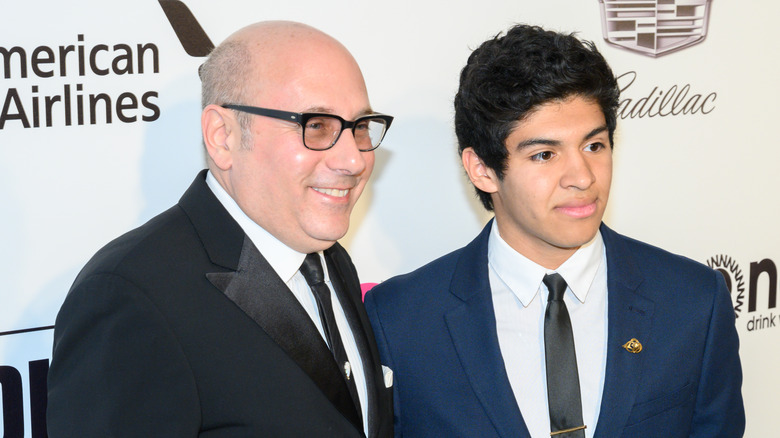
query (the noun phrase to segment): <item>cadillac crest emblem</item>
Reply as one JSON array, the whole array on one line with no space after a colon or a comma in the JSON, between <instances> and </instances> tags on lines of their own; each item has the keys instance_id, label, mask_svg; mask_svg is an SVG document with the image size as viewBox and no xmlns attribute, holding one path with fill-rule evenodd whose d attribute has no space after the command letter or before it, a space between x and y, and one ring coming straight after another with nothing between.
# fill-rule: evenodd
<instances>
[{"instance_id":1,"label":"cadillac crest emblem","mask_svg":"<svg viewBox=\"0 0 780 438\"><path fill-rule=\"evenodd\" d=\"M601 13L603 37L608 43L655 58L701 42L705 39L707 32L709 11L712 0L599 0Z\"/></svg>"}]
</instances>

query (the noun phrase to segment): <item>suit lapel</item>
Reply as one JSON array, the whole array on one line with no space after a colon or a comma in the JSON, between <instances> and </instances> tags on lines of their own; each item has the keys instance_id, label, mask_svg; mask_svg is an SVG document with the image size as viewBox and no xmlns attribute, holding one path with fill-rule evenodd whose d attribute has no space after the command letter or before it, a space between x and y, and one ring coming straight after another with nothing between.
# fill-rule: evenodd
<instances>
[{"instance_id":1,"label":"suit lapel","mask_svg":"<svg viewBox=\"0 0 780 438\"><path fill-rule=\"evenodd\" d=\"M244 232L221 204L208 186L205 180L207 171L203 170L198 175L179 201L178 208L182 209L195 228L203 246L211 262L230 271L236 271L244 239Z\"/></svg>"},{"instance_id":2,"label":"suit lapel","mask_svg":"<svg viewBox=\"0 0 780 438\"><path fill-rule=\"evenodd\" d=\"M368 338L371 334L366 331L370 326L364 312L359 312L357 306L362 306L362 302L355 302L362 295L356 273L349 262L345 261L343 256L344 250L336 243L334 246L325 251L326 261L330 275L330 279L346 317L355 340L357 348L362 360L363 369L365 376L367 391L367 410L368 436L376 436L379 428L379 398L377 382L384 380L378 378L379 366L378 350L372 348Z\"/></svg>"},{"instance_id":3,"label":"suit lapel","mask_svg":"<svg viewBox=\"0 0 780 438\"><path fill-rule=\"evenodd\" d=\"M241 228L218 201L205 182L206 171L202 171L179 201L179 206L191 220L211 261L227 271L205 274L210 282L221 291L264 330L311 379L342 414L356 425L359 430L363 430L349 392L327 346L306 312L288 288L273 270Z\"/></svg>"},{"instance_id":4,"label":"suit lapel","mask_svg":"<svg viewBox=\"0 0 780 438\"><path fill-rule=\"evenodd\" d=\"M608 284L608 332L607 361L605 373L605 380L599 418L594 438L603 438L619 436L634 404L643 365L643 355L639 353L631 353L622 346L632 339L636 339L641 342L647 338L651 326L654 302L638 294L643 278L630 252L623 247L623 237L616 234L603 224L601 230L607 252Z\"/></svg>"},{"instance_id":5,"label":"suit lapel","mask_svg":"<svg viewBox=\"0 0 780 438\"><path fill-rule=\"evenodd\" d=\"M351 396L329 349L311 319L287 286L278 276L249 238L245 236L237 271L206 273L208 279L262 328L313 381L340 411L362 431L362 425L357 415Z\"/></svg>"},{"instance_id":6,"label":"suit lapel","mask_svg":"<svg viewBox=\"0 0 780 438\"><path fill-rule=\"evenodd\" d=\"M530 437L509 382L498 342L495 318L488 275L487 256L487 244L492 220L477 238L466 247L457 263L450 290L462 303L446 314L445 319L462 366L472 388L478 400L501 437Z\"/></svg>"},{"instance_id":7,"label":"suit lapel","mask_svg":"<svg viewBox=\"0 0 780 438\"><path fill-rule=\"evenodd\" d=\"M218 272L206 273L208 280L260 326L305 373L343 415L352 422L359 431L363 430L345 382L324 340L306 312L283 281L278 276L209 188L205 180L207 171L202 170L179 201L178 208L182 209L194 226L206 252Z\"/></svg>"},{"instance_id":8,"label":"suit lapel","mask_svg":"<svg viewBox=\"0 0 780 438\"><path fill-rule=\"evenodd\" d=\"M268 333L315 382L329 396L337 392L327 383L342 380L331 378L333 374L341 376L334 361L322 360L331 356L327 346L308 315L282 281L209 188L205 180L207 171L203 170L199 174L177 204L192 222L205 249L216 270L221 267L224 271L205 274L209 281L221 291ZM345 384L344 393L348 394Z\"/></svg>"}]
</instances>

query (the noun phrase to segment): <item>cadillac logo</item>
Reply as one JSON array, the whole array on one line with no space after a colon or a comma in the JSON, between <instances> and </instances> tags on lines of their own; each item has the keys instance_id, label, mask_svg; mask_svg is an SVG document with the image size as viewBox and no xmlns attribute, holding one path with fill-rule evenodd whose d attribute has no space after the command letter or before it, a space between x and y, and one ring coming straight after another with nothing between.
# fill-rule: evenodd
<instances>
[{"instance_id":1,"label":"cadillac logo","mask_svg":"<svg viewBox=\"0 0 780 438\"><path fill-rule=\"evenodd\" d=\"M656 57L673 52L703 41L706 37L711 0L599 0L602 18L603 37L608 43L649 56Z\"/></svg>"}]
</instances>

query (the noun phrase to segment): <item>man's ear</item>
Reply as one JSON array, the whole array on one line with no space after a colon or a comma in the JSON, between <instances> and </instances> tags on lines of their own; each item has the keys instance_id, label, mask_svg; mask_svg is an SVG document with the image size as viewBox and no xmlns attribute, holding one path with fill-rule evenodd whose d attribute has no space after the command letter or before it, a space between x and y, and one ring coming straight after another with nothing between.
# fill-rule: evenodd
<instances>
[{"instance_id":1,"label":"man's ear","mask_svg":"<svg viewBox=\"0 0 780 438\"><path fill-rule=\"evenodd\" d=\"M217 105L212 104L205 107L202 113L201 119L202 133L206 150L210 158L219 169L225 171L230 169L232 165L233 153L237 151L241 143L241 132L236 119L230 110Z\"/></svg>"},{"instance_id":2,"label":"man's ear","mask_svg":"<svg viewBox=\"0 0 780 438\"><path fill-rule=\"evenodd\" d=\"M498 191L498 179L494 171L486 165L471 147L463 149L461 156L463 166L469 178L475 187L486 193L494 193Z\"/></svg>"}]
</instances>

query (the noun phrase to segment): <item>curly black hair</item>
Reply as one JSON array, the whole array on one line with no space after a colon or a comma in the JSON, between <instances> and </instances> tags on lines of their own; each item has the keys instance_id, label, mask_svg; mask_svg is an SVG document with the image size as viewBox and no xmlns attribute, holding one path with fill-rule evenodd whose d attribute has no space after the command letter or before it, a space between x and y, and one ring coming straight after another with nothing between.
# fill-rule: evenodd
<instances>
[{"instance_id":1,"label":"curly black hair","mask_svg":"<svg viewBox=\"0 0 780 438\"><path fill-rule=\"evenodd\" d=\"M509 29L505 35L499 34L482 44L470 55L467 63L461 72L459 89L455 97L455 127L460 155L465 148L472 148L484 163L495 172L499 179L503 179L508 155L505 140L516 125L541 105L575 96L591 99L599 104L605 117L611 147L616 126L619 101L619 89L615 76L604 58L592 42L580 40L573 34L566 34L545 30L540 27L520 24ZM476 188L481 202L488 211L494 210L491 195Z\"/></svg>"}]
</instances>

